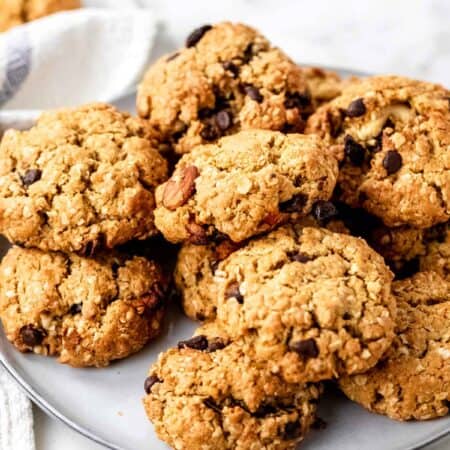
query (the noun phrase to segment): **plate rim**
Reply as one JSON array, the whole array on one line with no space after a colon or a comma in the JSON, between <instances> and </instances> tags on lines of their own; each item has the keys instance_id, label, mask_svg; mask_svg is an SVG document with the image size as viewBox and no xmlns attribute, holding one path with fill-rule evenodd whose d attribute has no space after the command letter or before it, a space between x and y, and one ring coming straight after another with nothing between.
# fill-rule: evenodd
<instances>
[{"instance_id":1,"label":"plate rim","mask_svg":"<svg viewBox=\"0 0 450 450\"><path fill-rule=\"evenodd\" d=\"M26 381L8 361L4 354L0 348L0 366L4 368L9 375L16 381L22 390L32 402L50 417L57 420L88 439L108 449L115 450L127 450L100 437L85 427L78 424L69 418L50 403L30 385ZM315 64L299 64L303 67L318 67L325 70L335 71L344 77L348 77L352 76L363 77L374 75L360 70L353 70L348 68ZM438 433L434 436L423 440L406 448L402 450L420 450L427 446L437 442L450 435L450 425L449 428ZM116 103L132 95L136 92L136 87L127 92L113 103ZM0 332L4 331L0 323Z\"/></svg>"}]
</instances>

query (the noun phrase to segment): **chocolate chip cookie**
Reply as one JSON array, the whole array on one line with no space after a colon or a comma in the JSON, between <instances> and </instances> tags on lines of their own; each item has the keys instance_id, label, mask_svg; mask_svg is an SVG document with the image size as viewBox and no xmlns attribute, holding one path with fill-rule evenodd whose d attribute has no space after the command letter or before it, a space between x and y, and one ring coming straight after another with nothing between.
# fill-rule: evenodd
<instances>
[{"instance_id":1,"label":"chocolate chip cookie","mask_svg":"<svg viewBox=\"0 0 450 450\"><path fill-rule=\"evenodd\" d=\"M217 295L215 304L218 323L233 340L247 336L253 339L256 357L271 361L275 370L289 382L319 381L348 373L360 373L375 365L392 341L395 315L395 302L390 292L392 274L378 255L361 239L318 228L305 228L293 225L286 225L263 237L251 241L244 247L233 252L217 266L213 278Z\"/></svg>"},{"instance_id":2,"label":"chocolate chip cookie","mask_svg":"<svg viewBox=\"0 0 450 450\"><path fill-rule=\"evenodd\" d=\"M246 130L231 136L224 137L215 144L200 146L181 158L171 178L156 189L157 208L155 212L155 223L166 239L174 243L187 241L197 244L205 244L226 238L238 242L271 229L281 223L304 216L317 207L322 214L326 214L323 204L331 195L338 173L337 160L329 155L327 149L317 137L260 130Z\"/></svg>"},{"instance_id":3,"label":"chocolate chip cookie","mask_svg":"<svg viewBox=\"0 0 450 450\"><path fill-rule=\"evenodd\" d=\"M182 246L178 254L174 275L174 280L181 298L183 308L186 315L195 320L206 321L214 320L216 316L217 290L217 283L214 279L216 271L220 271L220 263L232 253L245 245L245 242L237 244L229 240L223 240L219 242L212 242L207 245L198 245L187 243ZM321 222L311 214L297 222L297 227L317 227L321 225L332 231L348 234L347 230L341 221L330 215L326 218L320 215ZM333 212L333 205L328 202L323 202L314 212L328 211L328 213Z\"/></svg>"},{"instance_id":4,"label":"chocolate chip cookie","mask_svg":"<svg viewBox=\"0 0 450 450\"><path fill-rule=\"evenodd\" d=\"M372 411L399 420L425 420L448 414L450 397L450 283L434 272L420 272L411 278L393 283L393 291L398 303L397 335L391 348L384 359L374 368L363 374L340 379L340 386L347 396Z\"/></svg>"},{"instance_id":5,"label":"chocolate chip cookie","mask_svg":"<svg viewBox=\"0 0 450 450\"><path fill-rule=\"evenodd\" d=\"M244 129L260 129L281 130L287 132L302 132L304 125L304 120L311 112L313 107L305 78L300 68L280 50L272 46L265 37L246 25L226 22L212 26L206 25L194 30L187 39L185 48L159 59L148 71L139 87L137 97L137 109L141 117L147 118L161 131L164 141L179 154L189 152L194 146L214 141L222 136L232 134Z\"/></svg>"},{"instance_id":6,"label":"chocolate chip cookie","mask_svg":"<svg viewBox=\"0 0 450 450\"><path fill-rule=\"evenodd\" d=\"M22 24L51 14L56 12L73 9L81 7L81 3L80 0L2 0L0 3L0 32L5 31L14 26Z\"/></svg>"},{"instance_id":7,"label":"chocolate chip cookie","mask_svg":"<svg viewBox=\"0 0 450 450\"><path fill-rule=\"evenodd\" d=\"M93 258L84 258L74 254L46 253L36 249L27 249L12 246L0 264L0 317L7 337L17 349L23 352L31 351L38 354L59 356L59 361L76 367L89 366L106 366L113 360L120 359L138 351L149 341L158 335L161 329L167 282L159 266L154 262L141 257L134 257L116 253L100 254Z\"/></svg>"},{"instance_id":8,"label":"chocolate chip cookie","mask_svg":"<svg viewBox=\"0 0 450 450\"><path fill-rule=\"evenodd\" d=\"M28 247L35 247L45 251L49 250L71 252L90 255L100 248L112 248L133 238L144 239L157 233L154 223L153 212L155 206L154 189L167 178L167 162L152 146L153 130L147 122L119 112L110 105L92 104L73 109L44 113L29 131L8 130L0 143L0 230L11 242Z\"/></svg>"},{"instance_id":9,"label":"chocolate chip cookie","mask_svg":"<svg viewBox=\"0 0 450 450\"><path fill-rule=\"evenodd\" d=\"M419 228L427 228L450 219L450 128L449 91L441 86L396 76L378 76L351 83L340 96L323 106L308 120L307 131L318 134L335 146L336 153L340 153L343 160L339 176L337 194L340 200L354 207L361 206L381 218L388 227L407 225Z\"/></svg>"},{"instance_id":10,"label":"chocolate chip cookie","mask_svg":"<svg viewBox=\"0 0 450 450\"><path fill-rule=\"evenodd\" d=\"M316 405L321 391L320 386L311 384L288 384L276 373L270 371L264 362L255 360L241 347L239 342L229 342L213 335L198 334L193 338L180 342L177 348L171 349L160 355L157 363L152 367L144 384L146 393L144 404L148 417L153 422L157 435L173 448L179 450L197 449L212 450L225 450L294 449L303 438L315 420Z\"/></svg>"}]
</instances>

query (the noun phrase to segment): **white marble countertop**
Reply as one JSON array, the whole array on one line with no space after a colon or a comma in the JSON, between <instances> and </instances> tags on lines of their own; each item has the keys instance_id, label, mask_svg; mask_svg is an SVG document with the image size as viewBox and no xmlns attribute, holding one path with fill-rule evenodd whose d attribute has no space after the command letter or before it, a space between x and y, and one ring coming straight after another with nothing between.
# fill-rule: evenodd
<instances>
[{"instance_id":1,"label":"white marble countertop","mask_svg":"<svg viewBox=\"0 0 450 450\"><path fill-rule=\"evenodd\" d=\"M183 43L187 34L198 25L227 19L245 22L257 27L298 62L347 68L376 73L398 73L450 85L450 0L365 0L343 0L336 2L321 0L308 1L304 0L291 1L285 0L231 0L220 2L208 0L140 0L153 7L165 25L155 50L155 55L172 50ZM101 447L79 435L35 408L34 412L37 450L99 450ZM450 438L430 446L428 450L442 450L450 448Z\"/></svg>"}]
</instances>

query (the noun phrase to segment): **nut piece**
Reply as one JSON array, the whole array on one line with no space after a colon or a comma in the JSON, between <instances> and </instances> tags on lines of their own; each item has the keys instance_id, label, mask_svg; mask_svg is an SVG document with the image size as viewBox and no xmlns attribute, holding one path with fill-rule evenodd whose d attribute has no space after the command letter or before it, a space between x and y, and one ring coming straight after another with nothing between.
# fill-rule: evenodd
<instances>
[{"instance_id":1,"label":"nut piece","mask_svg":"<svg viewBox=\"0 0 450 450\"><path fill-rule=\"evenodd\" d=\"M168 181L164 190L163 197L163 203L164 207L170 210L174 210L186 203L188 199L192 196L195 190L195 180L199 175L198 168L192 165L183 169L181 173L177 174Z\"/></svg>"}]
</instances>

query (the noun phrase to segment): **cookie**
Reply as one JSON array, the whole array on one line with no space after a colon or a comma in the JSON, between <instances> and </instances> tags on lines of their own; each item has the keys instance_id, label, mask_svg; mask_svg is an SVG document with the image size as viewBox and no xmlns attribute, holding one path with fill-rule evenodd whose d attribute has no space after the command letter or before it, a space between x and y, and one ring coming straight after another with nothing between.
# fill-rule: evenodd
<instances>
[{"instance_id":1,"label":"cookie","mask_svg":"<svg viewBox=\"0 0 450 450\"><path fill-rule=\"evenodd\" d=\"M321 391L320 386L312 384L288 384L277 373L271 372L264 362L255 360L244 351L239 342L228 342L220 337L201 334L178 344L178 348L173 348L160 355L158 361L150 370L144 386L146 393L144 404L148 417L153 422L157 435L173 448L179 450L198 449L209 450L261 450L295 449L315 420L316 405Z\"/></svg>"},{"instance_id":2,"label":"cookie","mask_svg":"<svg viewBox=\"0 0 450 450\"><path fill-rule=\"evenodd\" d=\"M430 419L448 414L450 397L450 283L434 272L419 272L414 277L393 283L393 292L397 299L398 310L397 325L397 335L391 348L382 362L366 373L349 377L339 379L340 387L348 397L371 411L399 420L423 420Z\"/></svg>"},{"instance_id":3,"label":"cookie","mask_svg":"<svg viewBox=\"0 0 450 450\"><path fill-rule=\"evenodd\" d=\"M220 270L220 263L232 253L245 245L245 242L238 244L228 240L224 240L220 242L213 242L206 245L198 245L187 243L182 246L178 254L174 275L174 281L181 298L183 309L187 316L195 320L206 321L214 320L216 316L217 292L217 283L214 279L216 270ZM320 224L331 231L349 234L341 220L329 218L329 220ZM319 222L311 214L297 222L298 227L310 226L319 227Z\"/></svg>"},{"instance_id":4,"label":"cookie","mask_svg":"<svg viewBox=\"0 0 450 450\"><path fill-rule=\"evenodd\" d=\"M357 80L356 76L345 79L342 79L336 72L316 67L301 67L302 72L306 79L306 82L310 92L314 109L316 108L340 95L343 89L349 84Z\"/></svg>"},{"instance_id":5,"label":"cookie","mask_svg":"<svg viewBox=\"0 0 450 450\"><path fill-rule=\"evenodd\" d=\"M256 356L272 363L276 372L281 374L288 382L313 382L332 378L342 374L363 372L376 364L391 343L394 335L395 302L390 292L392 274L378 255L361 239L318 228L304 228L293 225L287 225L253 241L232 253L218 265L213 278L216 291L216 320L232 340L248 336L253 340Z\"/></svg>"},{"instance_id":6,"label":"cookie","mask_svg":"<svg viewBox=\"0 0 450 450\"><path fill-rule=\"evenodd\" d=\"M335 99L320 108L308 119L307 132L317 133L329 143L334 145L335 150L343 159L338 181L337 197L352 207L361 207L380 218L389 228L406 225L418 228L426 228L450 220L450 126L449 91L441 86L396 76L376 76L352 83Z\"/></svg>"},{"instance_id":7,"label":"cookie","mask_svg":"<svg viewBox=\"0 0 450 450\"><path fill-rule=\"evenodd\" d=\"M56 12L73 9L81 7L81 2L78 0L3 0L0 4L0 32L5 31L14 26L22 24L51 14Z\"/></svg>"},{"instance_id":8,"label":"cookie","mask_svg":"<svg viewBox=\"0 0 450 450\"><path fill-rule=\"evenodd\" d=\"M450 223L446 223L439 227L435 227L432 234L428 233L428 239L426 242L426 250L419 258L419 266L421 271L433 271L437 273L446 280L450 282Z\"/></svg>"},{"instance_id":9,"label":"cookie","mask_svg":"<svg viewBox=\"0 0 450 450\"><path fill-rule=\"evenodd\" d=\"M74 252L90 256L99 248L112 248L133 238L144 239L157 233L154 223L153 212L155 205L154 188L167 178L167 162L152 146L152 128L144 121L119 112L110 105L93 104L77 108L45 113L39 118L35 126L27 131L8 130L0 143L0 232L14 243L43 250Z\"/></svg>"},{"instance_id":10,"label":"cookie","mask_svg":"<svg viewBox=\"0 0 450 450\"><path fill-rule=\"evenodd\" d=\"M134 257L116 253L100 254L94 258L84 258L74 254L46 253L36 249L27 249L12 246L0 264L0 317L7 337L17 349L23 352L31 351L38 354L58 356L61 363L66 363L76 367L91 366L105 366L114 360L123 358L138 351L148 342L159 334L162 324L167 282L161 270L156 263L141 257Z\"/></svg>"},{"instance_id":11,"label":"cookie","mask_svg":"<svg viewBox=\"0 0 450 450\"><path fill-rule=\"evenodd\" d=\"M170 55L164 56L151 66L138 88L137 109L140 116L149 120L161 131L164 141L179 154L187 153L195 146L213 141L222 136L232 134L245 129L265 129L292 132L302 132L304 125L304 120L312 110L312 103L305 78L300 68L280 50L272 46L269 41L255 30L245 25L226 22L212 26L206 25L193 31L186 41L186 47Z\"/></svg>"},{"instance_id":12,"label":"cookie","mask_svg":"<svg viewBox=\"0 0 450 450\"><path fill-rule=\"evenodd\" d=\"M421 229L405 226L390 228L381 224L369 232L366 238L371 246L384 257L386 261L398 278L407 278L420 271L434 270L446 277L449 272L447 261L450 255L450 251L449 222L426 229Z\"/></svg>"},{"instance_id":13,"label":"cookie","mask_svg":"<svg viewBox=\"0 0 450 450\"><path fill-rule=\"evenodd\" d=\"M227 238L237 243L268 230L283 222L305 216L314 208L323 209L322 205L331 195L338 172L337 161L328 155L327 149L317 137L297 134L286 135L279 132L260 130L246 130L235 135L222 138L215 144L200 146L181 158L170 180L158 187L156 191L157 208L155 212L155 223L166 239L173 243L189 241L198 244L205 244L213 240Z\"/></svg>"}]
</instances>

